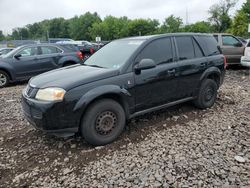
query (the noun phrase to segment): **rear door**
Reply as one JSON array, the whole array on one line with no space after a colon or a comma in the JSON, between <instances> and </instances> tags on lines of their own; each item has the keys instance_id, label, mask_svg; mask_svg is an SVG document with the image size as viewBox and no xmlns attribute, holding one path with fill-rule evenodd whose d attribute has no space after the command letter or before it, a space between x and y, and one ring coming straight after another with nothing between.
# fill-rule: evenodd
<instances>
[{"instance_id":1,"label":"rear door","mask_svg":"<svg viewBox=\"0 0 250 188\"><path fill-rule=\"evenodd\" d=\"M227 57L228 63L240 63L240 59L242 55L243 56L245 48L245 47L241 42L240 40L235 37L231 35L222 35L221 42L222 42L222 46L221 49L223 54Z\"/></svg>"},{"instance_id":2,"label":"rear door","mask_svg":"<svg viewBox=\"0 0 250 188\"><path fill-rule=\"evenodd\" d=\"M55 46L40 46L39 48L38 65L39 63L41 73L44 72L46 72L55 69L59 67L58 64L59 59L62 57L63 50L58 48Z\"/></svg>"},{"instance_id":3,"label":"rear door","mask_svg":"<svg viewBox=\"0 0 250 188\"><path fill-rule=\"evenodd\" d=\"M136 102L136 111L140 111L174 101L175 100L177 84L176 73L177 72L176 67L177 63L174 60L174 56L172 39L169 37L165 38L157 39L150 43L140 52L135 61L135 64L139 63L143 59L151 59L155 61L157 65L154 69L143 70L138 74L135 73L135 80Z\"/></svg>"},{"instance_id":4,"label":"rear door","mask_svg":"<svg viewBox=\"0 0 250 188\"><path fill-rule=\"evenodd\" d=\"M199 45L195 39L191 36L176 36L175 39L177 49L178 63L179 70L178 75L178 86L176 94L178 98L178 99L182 99L192 97L198 86L200 77L201 77L202 73L206 70L208 62L203 53Z\"/></svg>"},{"instance_id":5,"label":"rear door","mask_svg":"<svg viewBox=\"0 0 250 188\"><path fill-rule=\"evenodd\" d=\"M37 63L37 57L38 51L37 47L27 47L23 48L13 56L20 55L20 57L18 58L13 57L13 61L12 64L14 68L16 73L16 77L19 79L26 79L36 75L39 73L40 69L39 65Z\"/></svg>"}]
</instances>

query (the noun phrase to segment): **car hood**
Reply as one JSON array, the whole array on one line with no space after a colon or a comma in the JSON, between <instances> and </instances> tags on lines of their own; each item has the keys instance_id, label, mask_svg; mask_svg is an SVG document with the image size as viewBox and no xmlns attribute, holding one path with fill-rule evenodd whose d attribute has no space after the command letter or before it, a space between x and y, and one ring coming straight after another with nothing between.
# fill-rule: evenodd
<instances>
[{"instance_id":1,"label":"car hood","mask_svg":"<svg viewBox=\"0 0 250 188\"><path fill-rule=\"evenodd\" d=\"M71 66L55 70L45 73L42 74L32 78L29 83L32 87L39 88L58 87L62 88L66 90L69 90L78 86L92 82L102 79L108 78L119 74L119 70L100 68L93 67L81 65L74 65L76 66Z\"/></svg>"}]
</instances>

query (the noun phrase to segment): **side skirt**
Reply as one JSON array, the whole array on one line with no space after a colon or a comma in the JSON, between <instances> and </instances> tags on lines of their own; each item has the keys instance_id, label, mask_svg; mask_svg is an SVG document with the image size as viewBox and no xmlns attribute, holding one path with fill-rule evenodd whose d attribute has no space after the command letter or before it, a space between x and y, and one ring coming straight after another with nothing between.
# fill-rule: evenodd
<instances>
[{"instance_id":1,"label":"side skirt","mask_svg":"<svg viewBox=\"0 0 250 188\"><path fill-rule=\"evenodd\" d=\"M135 113L130 115L129 118L130 119L144 114L159 110L165 108L169 107L182 103L193 100L195 98L193 97L187 97L189 98L185 98L177 101L172 102L162 105L148 109L141 111Z\"/></svg>"}]
</instances>

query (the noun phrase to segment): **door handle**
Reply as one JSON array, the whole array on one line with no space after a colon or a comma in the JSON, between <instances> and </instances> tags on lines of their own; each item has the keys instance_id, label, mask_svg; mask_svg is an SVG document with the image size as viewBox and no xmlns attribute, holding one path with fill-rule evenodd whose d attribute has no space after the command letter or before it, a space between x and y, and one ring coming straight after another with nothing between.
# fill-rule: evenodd
<instances>
[{"instance_id":1,"label":"door handle","mask_svg":"<svg viewBox=\"0 0 250 188\"><path fill-rule=\"evenodd\" d=\"M202 67L206 67L207 65L207 63L201 63L200 66Z\"/></svg>"},{"instance_id":2,"label":"door handle","mask_svg":"<svg viewBox=\"0 0 250 188\"><path fill-rule=\"evenodd\" d=\"M176 70L174 69L170 70L168 70L168 74L170 75L174 75L176 72Z\"/></svg>"}]
</instances>

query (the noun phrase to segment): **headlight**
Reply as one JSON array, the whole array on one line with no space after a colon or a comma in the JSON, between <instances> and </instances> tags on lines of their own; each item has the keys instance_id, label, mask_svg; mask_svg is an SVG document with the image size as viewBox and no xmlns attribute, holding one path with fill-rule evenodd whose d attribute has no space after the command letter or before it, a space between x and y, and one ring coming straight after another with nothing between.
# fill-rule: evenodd
<instances>
[{"instance_id":1,"label":"headlight","mask_svg":"<svg viewBox=\"0 0 250 188\"><path fill-rule=\"evenodd\" d=\"M37 93L35 98L39 100L48 101L59 101L63 100L64 96L66 92L64 89L60 88L47 88L43 89L39 89Z\"/></svg>"}]
</instances>

